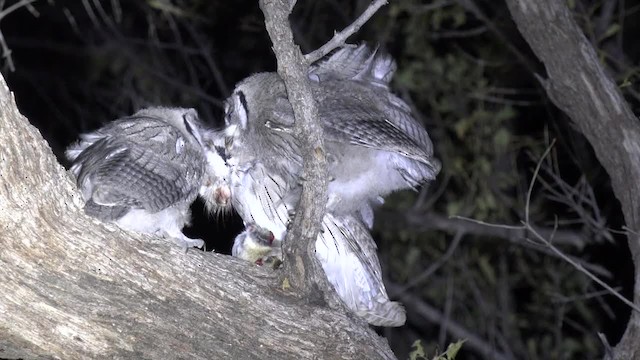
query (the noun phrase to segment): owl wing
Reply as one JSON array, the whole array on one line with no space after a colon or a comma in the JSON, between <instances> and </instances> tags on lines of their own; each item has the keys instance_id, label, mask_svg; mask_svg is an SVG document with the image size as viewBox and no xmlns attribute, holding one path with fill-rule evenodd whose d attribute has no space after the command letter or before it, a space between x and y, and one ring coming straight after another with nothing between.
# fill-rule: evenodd
<instances>
[{"instance_id":1,"label":"owl wing","mask_svg":"<svg viewBox=\"0 0 640 360\"><path fill-rule=\"evenodd\" d=\"M320 115L327 140L351 144L396 153L425 164L430 167L434 175L439 171L439 164L433 157L433 148L426 132L403 108L388 105L386 112L380 109L380 105L373 100L364 100L360 97L351 96L347 93L340 96L327 96L320 107Z\"/></svg>"},{"instance_id":2,"label":"owl wing","mask_svg":"<svg viewBox=\"0 0 640 360\"><path fill-rule=\"evenodd\" d=\"M234 170L232 176L232 198L233 206L246 223L254 223L261 227L272 231L276 239L283 240L283 239L292 209L290 197L295 197L299 194L295 189L291 189L283 179L272 172L267 171L261 163L256 163L248 169L242 171Z\"/></svg>"},{"instance_id":3,"label":"owl wing","mask_svg":"<svg viewBox=\"0 0 640 360\"><path fill-rule=\"evenodd\" d=\"M319 102L319 113L325 135L329 141L346 142L353 144L398 153L421 162L430 163L433 158L433 148L426 132L411 116L407 109L391 105L386 112L380 110L375 100L364 100L360 97L351 95L348 91L344 93L331 92L327 94L320 94L321 90L316 90L316 96ZM291 129L295 121L292 108L286 97L277 97L272 115L264 126L269 128L265 131L274 137L283 137L280 133L284 129Z\"/></svg>"},{"instance_id":4,"label":"owl wing","mask_svg":"<svg viewBox=\"0 0 640 360\"><path fill-rule=\"evenodd\" d=\"M377 248L374 241L361 222L351 216L335 216L327 212L323 220L323 232L319 237L321 243L316 243L317 253L329 280L343 300L355 313L374 325L383 326L401 326L406 320L405 312L402 306L398 303L390 301L382 280L381 270L377 254Z\"/></svg>"},{"instance_id":5,"label":"owl wing","mask_svg":"<svg viewBox=\"0 0 640 360\"><path fill-rule=\"evenodd\" d=\"M96 205L115 207L142 208L151 212L156 212L166 208L188 197L191 191L184 166L164 152L129 141L121 136L107 136L96 141L82 152L76 159L72 171L77 173L78 183L86 197L90 198Z\"/></svg>"},{"instance_id":6,"label":"owl wing","mask_svg":"<svg viewBox=\"0 0 640 360\"><path fill-rule=\"evenodd\" d=\"M331 55L311 65L309 69L309 78L314 81L319 82L331 80L356 80L363 81L369 84L386 88L396 69L395 63L389 55L378 52L377 49L371 49L367 46L363 44L359 46L346 45L337 50Z\"/></svg>"}]
</instances>

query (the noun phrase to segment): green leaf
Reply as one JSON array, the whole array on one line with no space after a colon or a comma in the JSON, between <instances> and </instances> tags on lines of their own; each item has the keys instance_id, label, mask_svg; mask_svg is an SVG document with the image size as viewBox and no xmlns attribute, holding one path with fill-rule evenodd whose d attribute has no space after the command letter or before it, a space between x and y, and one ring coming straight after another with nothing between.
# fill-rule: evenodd
<instances>
[{"instance_id":1,"label":"green leaf","mask_svg":"<svg viewBox=\"0 0 640 360\"><path fill-rule=\"evenodd\" d=\"M505 128L501 128L496 131L496 132L493 137L493 141L496 149L498 151L503 151L507 148L509 144L511 139L511 135L509 131Z\"/></svg>"},{"instance_id":2,"label":"green leaf","mask_svg":"<svg viewBox=\"0 0 640 360\"><path fill-rule=\"evenodd\" d=\"M633 84L632 83L628 78L627 78L618 86L621 88L627 87Z\"/></svg>"},{"instance_id":3,"label":"green leaf","mask_svg":"<svg viewBox=\"0 0 640 360\"><path fill-rule=\"evenodd\" d=\"M501 109L495 115L495 119L501 122L512 119L516 116L516 112L513 107L509 106L506 106Z\"/></svg>"},{"instance_id":4,"label":"green leaf","mask_svg":"<svg viewBox=\"0 0 640 360\"><path fill-rule=\"evenodd\" d=\"M617 23L613 23L615 24L611 24L607 30L605 32L600 38L599 40L601 41L610 37L616 34L621 30L621 26Z\"/></svg>"},{"instance_id":5,"label":"green leaf","mask_svg":"<svg viewBox=\"0 0 640 360\"><path fill-rule=\"evenodd\" d=\"M448 360L454 360L457 355L457 354L466 340L467 339L463 340L460 340L454 343L449 344L444 354Z\"/></svg>"},{"instance_id":6,"label":"green leaf","mask_svg":"<svg viewBox=\"0 0 640 360\"><path fill-rule=\"evenodd\" d=\"M478 264L482 273L483 273L488 282L492 284L496 284L496 275L494 270L492 266L490 265L488 257L484 256L482 256L478 258Z\"/></svg>"},{"instance_id":7,"label":"green leaf","mask_svg":"<svg viewBox=\"0 0 640 360\"><path fill-rule=\"evenodd\" d=\"M412 345L413 350L409 353L409 359L411 360L415 360L426 359L426 354L424 348L420 339L416 340Z\"/></svg>"},{"instance_id":8,"label":"green leaf","mask_svg":"<svg viewBox=\"0 0 640 360\"><path fill-rule=\"evenodd\" d=\"M469 129L473 126L475 122L473 118L465 117L467 118L461 118L460 120L455 123L454 128L456 134L459 139L464 139Z\"/></svg>"},{"instance_id":9,"label":"green leaf","mask_svg":"<svg viewBox=\"0 0 640 360\"><path fill-rule=\"evenodd\" d=\"M453 14L454 26L456 28L457 28L466 23L466 11L462 10L462 8L460 8L460 11L458 11Z\"/></svg>"}]
</instances>

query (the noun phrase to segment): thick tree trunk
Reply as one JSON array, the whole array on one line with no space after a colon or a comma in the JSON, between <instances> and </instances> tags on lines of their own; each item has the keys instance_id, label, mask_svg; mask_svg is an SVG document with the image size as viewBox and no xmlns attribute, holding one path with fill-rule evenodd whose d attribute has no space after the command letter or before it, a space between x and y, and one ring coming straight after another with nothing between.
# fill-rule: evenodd
<instances>
[{"instance_id":1,"label":"thick tree trunk","mask_svg":"<svg viewBox=\"0 0 640 360\"><path fill-rule=\"evenodd\" d=\"M621 94L616 85L606 73L593 48L572 18L565 1L551 0L507 0L507 4L520 31L535 53L546 66L548 78L544 85L551 100L570 117L591 144L599 160L610 176L614 192L621 204L627 226L634 231L628 233L628 242L635 265L634 303L640 306L640 246L638 232L640 228L640 124ZM625 333L613 354L616 359L640 359L640 314L633 311Z\"/></svg>"},{"instance_id":2,"label":"thick tree trunk","mask_svg":"<svg viewBox=\"0 0 640 360\"><path fill-rule=\"evenodd\" d=\"M0 358L45 358L248 359L354 358L359 359L394 358L387 343L360 321L348 315L317 304L312 304L283 289L274 272L226 256L192 250L185 254L170 241L129 233L86 217L82 210L82 201L69 174L58 164L45 141L19 112L4 80L0 80Z\"/></svg>"}]
</instances>

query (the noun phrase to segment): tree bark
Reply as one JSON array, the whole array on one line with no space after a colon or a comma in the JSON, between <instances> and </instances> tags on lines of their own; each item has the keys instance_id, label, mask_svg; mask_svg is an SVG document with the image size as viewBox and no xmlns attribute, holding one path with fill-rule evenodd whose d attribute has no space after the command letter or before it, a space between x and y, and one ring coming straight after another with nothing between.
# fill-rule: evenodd
<instances>
[{"instance_id":1,"label":"tree bark","mask_svg":"<svg viewBox=\"0 0 640 360\"><path fill-rule=\"evenodd\" d=\"M0 220L0 358L57 358L234 359L306 359L310 358L391 359L393 355L386 342L358 320L342 312L311 304L290 291L283 290L274 272L227 256L192 250L185 254L170 241L127 232L85 216L82 210L83 202L70 175L58 164L46 142L19 112L4 79L0 79Z\"/></svg>"},{"instance_id":2,"label":"tree bark","mask_svg":"<svg viewBox=\"0 0 640 360\"><path fill-rule=\"evenodd\" d=\"M628 241L635 267L634 304L640 305L640 246L638 232L640 228L640 124L615 84L607 74L598 59L596 52L577 25L564 1L550 0L529 1L525 0L507 0L510 11L520 31L535 53L546 66L548 78L543 84L551 100L568 115L591 144L598 159L610 176L614 192L621 204L627 226L633 231L628 231ZM614 351L613 357L617 359L640 359L640 314L633 311L624 335Z\"/></svg>"}]
</instances>

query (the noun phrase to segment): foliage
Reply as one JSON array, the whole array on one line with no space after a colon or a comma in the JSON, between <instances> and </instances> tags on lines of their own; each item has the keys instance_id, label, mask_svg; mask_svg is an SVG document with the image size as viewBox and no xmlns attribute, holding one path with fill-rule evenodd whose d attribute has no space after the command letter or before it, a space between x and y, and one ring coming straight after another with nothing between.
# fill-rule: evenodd
<instances>
[{"instance_id":1,"label":"foliage","mask_svg":"<svg viewBox=\"0 0 640 360\"><path fill-rule=\"evenodd\" d=\"M463 346L464 340L449 344L446 351L440 354L437 354L432 357L431 360L455 360L457 354ZM423 346L421 340L416 340L412 346L413 349L409 355L409 360L429 360L426 354Z\"/></svg>"}]
</instances>

